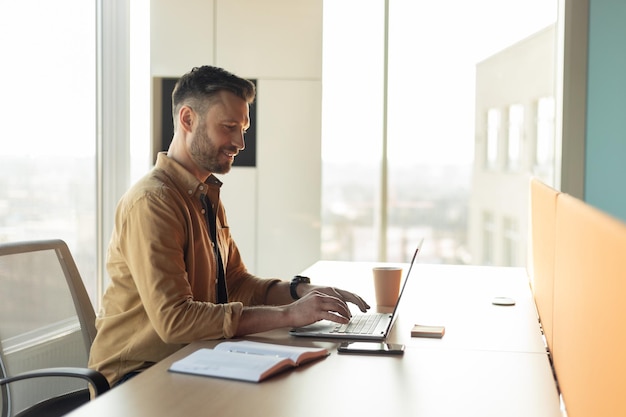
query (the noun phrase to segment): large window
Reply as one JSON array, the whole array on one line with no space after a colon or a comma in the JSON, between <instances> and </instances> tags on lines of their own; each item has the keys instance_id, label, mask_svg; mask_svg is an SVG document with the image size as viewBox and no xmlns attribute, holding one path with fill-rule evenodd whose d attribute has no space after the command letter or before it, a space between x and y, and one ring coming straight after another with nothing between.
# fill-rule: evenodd
<instances>
[{"instance_id":1,"label":"large window","mask_svg":"<svg viewBox=\"0 0 626 417\"><path fill-rule=\"evenodd\" d=\"M457 0L437 1L415 0L333 0L324 2L322 169L322 258L329 259L408 261L415 245L421 237L426 237L422 259L427 262L460 263L482 263L481 210L492 209L494 218L505 216L495 200L502 197L492 195L494 178L476 175L476 170L492 169L490 175L504 178L524 174L526 160L533 159L524 153L524 113L517 100L509 101L529 80L522 78L536 75L553 80L555 75L541 70L543 63L516 80L506 74L489 74L492 96L480 98L491 105L487 109L476 110L477 65L506 50L511 59L524 59L524 53L515 53L515 45L556 22L556 1L536 0ZM476 119L489 124L487 133L477 130ZM480 206L473 216L469 201L473 199ZM524 256L510 255L509 259L521 262ZM500 144L500 136L507 134L510 140ZM475 166L475 155L480 155L480 168ZM467 237L471 229L477 234L473 240ZM504 124L501 119L511 119L512 125ZM500 265L502 260L486 260ZM523 218L527 213L512 213ZM519 235L526 233L520 226Z\"/></svg>"},{"instance_id":2,"label":"large window","mask_svg":"<svg viewBox=\"0 0 626 417\"><path fill-rule=\"evenodd\" d=\"M0 1L0 88L3 97L0 106L0 119L2 127L2 151L0 155L0 242L56 238L64 239L71 249L92 299L96 293L96 84L96 2L80 0L56 1Z\"/></svg>"}]
</instances>

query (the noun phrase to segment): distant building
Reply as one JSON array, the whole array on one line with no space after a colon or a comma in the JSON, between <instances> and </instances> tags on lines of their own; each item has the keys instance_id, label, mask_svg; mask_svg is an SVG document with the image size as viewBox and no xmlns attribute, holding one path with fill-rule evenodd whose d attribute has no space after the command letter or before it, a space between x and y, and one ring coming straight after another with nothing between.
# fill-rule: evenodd
<instances>
[{"instance_id":1,"label":"distant building","mask_svg":"<svg viewBox=\"0 0 626 417\"><path fill-rule=\"evenodd\" d=\"M506 266L526 266L529 218L529 178L534 175L552 186L554 182L555 157L554 118L555 29L553 25L480 62L476 67L475 151L471 196L469 204L468 239L472 262L476 264Z\"/></svg>"}]
</instances>

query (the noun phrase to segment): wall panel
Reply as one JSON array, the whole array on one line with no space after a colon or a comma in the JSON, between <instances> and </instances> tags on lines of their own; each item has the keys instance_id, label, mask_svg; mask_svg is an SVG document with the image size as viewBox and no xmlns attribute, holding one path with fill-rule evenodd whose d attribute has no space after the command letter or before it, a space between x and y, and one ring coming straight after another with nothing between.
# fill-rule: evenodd
<instances>
[{"instance_id":1,"label":"wall panel","mask_svg":"<svg viewBox=\"0 0 626 417\"><path fill-rule=\"evenodd\" d=\"M220 66L243 77L257 80L258 91L257 108L257 155L256 168L234 167L231 172L219 178L224 182L222 193L230 225L247 266L255 275L288 278L318 260L320 255L321 161L322 0L270 0L259 2L252 0L183 0L176 2L165 0L151 0L151 69L153 77L177 77L198 65L209 64Z\"/></svg>"}]
</instances>

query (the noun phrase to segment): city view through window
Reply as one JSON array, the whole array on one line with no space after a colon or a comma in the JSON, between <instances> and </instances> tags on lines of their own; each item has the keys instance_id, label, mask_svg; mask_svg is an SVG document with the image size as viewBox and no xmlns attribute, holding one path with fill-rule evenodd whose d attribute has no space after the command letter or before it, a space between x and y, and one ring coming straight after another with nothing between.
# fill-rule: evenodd
<instances>
[{"instance_id":1,"label":"city view through window","mask_svg":"<svg viewBox=\"0 0 626 417\"><path fill-rule=\"evenodd\" d=\"M480 167L500 176L533 174L538 161L530 161L526 155L539 152L542 166L554 164L553 120L522 119L525 113L519 102L499 102L499 107L477 115L477 65L546 29L555 24L557 8L554 1L500 1L496 0L431 2L408 0L389 1L388 58L385 121L385 41L385 2L372 0L345 0L324 2L322 169L322 258L332 260L376 260L381 233L386 233L386 260L407 262L418 240L425 237L422 260L435 263L523 264L524 257L511 252L524 250L525 223L516 220L527 213L487 213L479 205L471 210L471 203L488 191L489 183L477 182L476 162L486 160ZM542 77L552 79L554 70L551 62L525 63L544 68ZM546 106L550 97L527 97L526 107ZM496 131L478 135L482 121L497 122ZM382 171L384 131L386 135L387 173ZM381 199L386 196L386 216L381 219ZM490 195L491 200L506 199L501 195ZM493 229L488 240L483 239L489 228ZM548 47L554 48L554 37L548 40ZM485 247L496 252L486 254Z\"/></svg>"},{"instance_id":2,"label":"city view through window","mask_svg":"<svg viewBox=\"0 0 626 417\"><path fill-rule=\"evenodd\" d=\"M4 99L1 104L0 120L3 127L2 148L0 155L0 243L37 239L64 239L70 248L92 299L96 293L96 52L96 3L80 0L64 0L55 2L37 1L35 8L33 2L0 2L0 54L6 58L0 68L0 86Z\"/></svg>"}]
</instances>

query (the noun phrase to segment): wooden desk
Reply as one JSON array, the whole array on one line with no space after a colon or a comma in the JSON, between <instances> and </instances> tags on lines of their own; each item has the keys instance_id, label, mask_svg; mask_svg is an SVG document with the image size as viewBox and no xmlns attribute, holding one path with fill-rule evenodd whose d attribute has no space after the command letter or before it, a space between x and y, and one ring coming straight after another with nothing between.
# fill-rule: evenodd
<instances>
[{"instance_id":1,"label":"wooden desk","mask_svg":"<svg viewBox=\"0 0 626 417\"><path fill-rule=\"evenodd\" d=\"M404 298L401 314L390 340L408 344L402 357L341 355L336 352L337 342L290 337L285 328L252 336L250 340L297 345L327 347L332 354L327 358L281 374L259 384L171 373L167 371L170 364L199 348L214 346L217 342L195 342L131 380L71 414L75 417L124 416L257 416L337 416L356 415L437 416L516 417L561 417L558 395L545 349L535 349L535 344L521 339L534 338L540 332L536 316L528 318L525 291L530 292L519 279L520 270L505 268L485 268L420 265L418 270L424 279L411 281ZM329 279L339 286L359 290L368 299L371 292L371 265L358 263L330 263L320 262L305 271L317 282ZM446 335L440 340L410 338L407 332L414 321L447 325ZM514 296L518 302L517 309L491 308L490 298L497 295ZM497 334L475 330L477 325L496 325ZM444 299L450 301L444 305L437 303ZM371 401L360 402L359 395Z\"/></svg>"},{"instance_id":2,"label":"wooden desk","mask_svg":"<svg viewBox=\"0 0 626 417\"><path fill-rule=\"evenodd\" d=\"M517 268L447 265L417 264L407 285L400 307L398 319L390 336L390 340L418 347L469 349L521 352L546 353L546 347L539 324L537 312L525 269ZM320 261L303 272L315 282L339 286L346 289L354 289L371 304L375 302L371 269L374 263L359 263ZM433 325L442 325L446 327L445 337L440 340L410 337L410 329L414 324ZM496 306L492 304L493 297L512 297L517 303L513 306ZM408 265L404 264L405 274Z\"/></svg>"}]
</instances>

